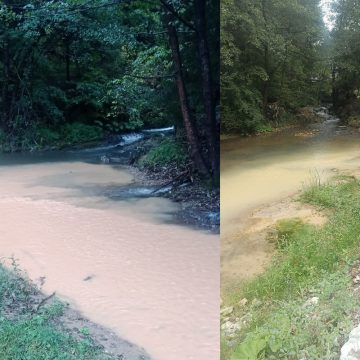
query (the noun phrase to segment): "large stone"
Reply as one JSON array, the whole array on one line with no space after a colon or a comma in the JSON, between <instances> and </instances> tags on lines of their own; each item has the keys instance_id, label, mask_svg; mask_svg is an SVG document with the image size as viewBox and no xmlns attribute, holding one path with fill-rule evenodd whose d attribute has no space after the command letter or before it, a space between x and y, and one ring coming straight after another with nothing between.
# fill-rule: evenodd
<instances>
[{"instance_id":1,"label":"large stone","mask_svg":"<svg viewBox=\"0 0 360 360\"><path fill-rule=\"evenodd\" d=\"M359 326L352 330L349 336L349 340L345 343L341 349L341 353L340 360L360 360L360 324Z\"/></svg>"},{"instance_id":2,"label":"large stone","mask_svg":"<svg viewBox=\"0 0 360 360\"><path fill-rule=\"evenodd\" d=\"M222 316L226 316L230 315L233 311L234 310L233 306L228 306L230 307L226 307L222 309L221 308L220 315Z\"/></svg>"},{"instance_id":3,"label":"large stone","mask_svg":"<svg viewBox=\"0 0 360 360\"><path fill-rule=\"evenodd\" d=\"M221 330L223 331L224 335L228 337L232 337L241 329L241 325L238 323L234 323L230 321L227 321L221 325Z\"/></svg>"},{"instance_id":4,"label":"large stone","mask_svg":"<svg viewBox=\"0 0 360 360\"><path fill-rule=\"evenodd\" d=\"M317 297L313 297L309 299L304 303L303 307L304 306L305 307L316 306L318 304L319 300L319 298Z\"/></svg>"},{"instance_id":5,"label":"large stone","mask_svg":"<svg viewBox=\"0 0 360 360\"><path fill-rule=\"evenodd\" d=\"M248 302L249 301L245 298L244 298L240 300L238 304L240 307L244 307Z\"/></svg>"}]
</instances>

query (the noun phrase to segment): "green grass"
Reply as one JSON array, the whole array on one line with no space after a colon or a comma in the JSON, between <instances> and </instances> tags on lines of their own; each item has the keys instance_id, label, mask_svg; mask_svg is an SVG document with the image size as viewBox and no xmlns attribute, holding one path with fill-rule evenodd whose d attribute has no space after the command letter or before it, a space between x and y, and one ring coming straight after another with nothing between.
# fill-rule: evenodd
<instances>
[{"instance_id":1,"label":"green grass","mask_svg":"<svg viewBox=\"0 0 360 360\"><path fill-rule=\"evenodd\" d=\"M283 249L288 246L299 237L299 233L306 230L307 226L301 219L297 218L293 218L291 219L287 219L279 220L276 225L274 234L270 234L268 239L270 242L274 242L277 249Z\"/></svg>"},{"instance_id":2,"label":"green grass","mask_svg":"<svg viewBox=\"0 0 360 360\"><path fill-rule=\"evenodd\" d=\"M21 276L16 267L10 272L2 265L0 266L0 360L112 360L114 359L97 348L93 344L89 334L85 334L81 340L73 338L70 333L62 329L57 325L57 321L62 314L64 305L59 302L55 302L50 305L41 307L37 312L33 299L37 291L32 284Z\"/></svg>"},{"instance_id":3,"label":"green grass","mask_svg":"<svg viewBox=\"0 0 360 360\"><path fill-rule=\"evenodd\" d=\"M354 297L351 288L351 280L348 270L350 265L359 257L360 241L360 181L350 177L346 178L342 177L341 181L319 186L315 185L304 191L301 200L324 209L331 209L331 214L327 223L321 228L302 224L296 221L284 222L278 226L278 240L280 245L269 268L260 276L242 285L229 299L236 301L242 298L247 298L250 304L253 299L259 299L261 306L236 309L238 317L244 311L251 314L251 320L246 325L237 339L238 345L232 349L232 356L226 356L222 359L336 359L339 355L340 344L351 327L350 313L357 301ZM319 297L319 304L314 307L303 306L306 300L314 296ZM248 351L252 355L246 355Z\"/></svg>"}]
</instances>

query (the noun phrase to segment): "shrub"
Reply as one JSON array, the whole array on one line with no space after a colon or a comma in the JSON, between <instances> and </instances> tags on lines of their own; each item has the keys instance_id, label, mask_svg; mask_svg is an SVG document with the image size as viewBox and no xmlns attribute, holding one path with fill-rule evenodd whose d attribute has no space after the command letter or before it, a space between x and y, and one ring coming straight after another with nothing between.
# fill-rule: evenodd
<instances>
[{"instance_id":1,"label":"shrub","mask_svg":"<svg viewBox=\"0 0 360 360\"><path fill-rule=\"evenodd\" d=\"M167 139L162 141L159 145L149 151L139 162L140 166L146 167L155 170L164 166L173 165L183 167L187 164L188 160L188 156L185 147L181 144L172 139Z\"/></svg>"},{"instance_id":2,"label":"shrub","mask_svg":"<svg viewBox=\"0 0 360 360\"><path fill-rule=\"evenodd\" d=\"M69 144L84 143L88 142L95 141L102 139L104 135L102 129L97 126L89 125L78 122L75 122L70 124L65 124L60 130L61 142L65 144Z\"/></svg>"},{"instance_id":3,"label":"shrub","mask_svg":"<svg viewBox=\"0 0 360 360\"><path fill-rule=\"evenodd\" d=\"M359 128L360 128L360 115L356 115L358 116L351 116L348 120L348 125L352 127Z\"/></svg>"}]
</instances>

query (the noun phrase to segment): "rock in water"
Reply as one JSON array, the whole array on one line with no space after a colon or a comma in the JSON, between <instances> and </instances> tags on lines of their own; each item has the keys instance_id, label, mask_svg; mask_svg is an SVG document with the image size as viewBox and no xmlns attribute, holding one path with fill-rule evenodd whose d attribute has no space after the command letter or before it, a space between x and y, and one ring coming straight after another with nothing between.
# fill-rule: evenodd
<instances>
[{"instance_id":1,"label":"rock in water","mask_svg":"<svg viewBox=\"0 0 360 360\"><path fill-rule=\"evenodd\" d=\"M101 162L106 164L110 163L110 160L108 156L104 155L103 156L102 155L100 159L101 161Z\"/></svg>"}]
</instances>

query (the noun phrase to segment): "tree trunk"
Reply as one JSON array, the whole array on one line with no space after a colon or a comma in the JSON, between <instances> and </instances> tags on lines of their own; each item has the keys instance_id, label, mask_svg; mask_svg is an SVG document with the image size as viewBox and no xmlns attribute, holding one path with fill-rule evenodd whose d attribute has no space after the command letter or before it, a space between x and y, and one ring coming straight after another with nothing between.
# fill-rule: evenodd
<instances>
[{"instance_id":1,"label":"tree trunk","mask_svg":"<svg viewBox=\"0 0 360 360\"><path fill-rule=\"evenodd\" d=\"M197 38L197 42L202 80L202 87L204 106L207 121L206 128L207 139L209 151L213 184L218 186L219 180L219 165L220 161L219 144L219 133L216 121L216 112L213 91L213 81L211 72L211 68L206 25L206 0L194 0L195 10L195 22Z\"/></svg>"},{"instance_id":2,"label":"tree trunk","mask_svg":"<svg viewBox=\"0 0 360 360\"><path fill-rule=\"evenodd\" d=\"M70 82L71 78L70 73L70 61L71 63L70 56L70 41L71 40L67 39L65 41L65 53L66 71L66 81L69 82Z\"/></svg>"},{"instance_id":3,"label":"tree trunk","mask_svg":"<svg viewBox=\"0 0 360 360\"><path fill-rule=\"evenodd\" d=\"M336 69L335 64L332 64L332 95L331 93L332 98L332 102L334 107L337 108L338 98L338 92L336 88Z\"/></svg>"},{"instance_id":4,"label":"tree trunk","mask_svg":"<svg viewBox=\"0 0 360 360\"><path fill-rule=\"evenodd\" d=\"M269 94L270 76L269 55L269 46L266 38L264 45L264 68L268 78L264 81L262 93L263 103L263 112L265 119L267 116L268 98ZM268 0L262 0L262 14L264 22L264 27L267 32L268 24L267 12L266 5L266 1Z\"/></svg>"},{"instance_id":5,"label":"tree trunk","mask_svg":"<svg viewBox=\"0 0 360 360\"><path fill-rule=\"evenodd\" d=\"M198 135L191 115L185 83L183 75L181 58L180 54L178 38L176 29L173 24L174 18L172 14L164 7L165 15L164 19L169 39L169 43L172 55L176 76L176 82L183 120L185 129L190 152L190 156L194 163L196 169L200 176L206 177L209 173L201 154L201 152Z\"/></svg>"},{"instance_id":6,"label":"tree trunk","mask_svg":"<svg viewBox=\"0 0 360 360\"><path fill-rule=\"evenodd\" d=\"M2 113L3 113L1 121L1 126L3 130L7 129L10 117L11 99L11 95L9 87L10 79L10 52L8 39L4 40L3 57L3 76L4 78L2 92Z\"/></svg>"}]
</instances>

